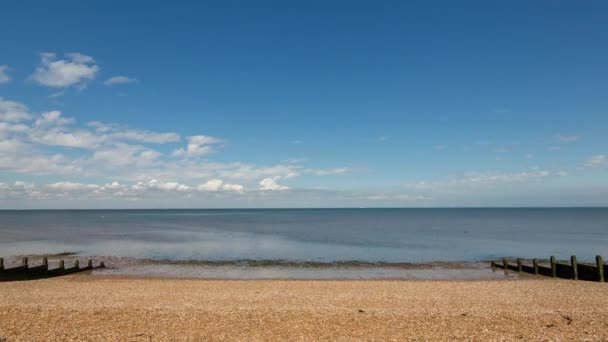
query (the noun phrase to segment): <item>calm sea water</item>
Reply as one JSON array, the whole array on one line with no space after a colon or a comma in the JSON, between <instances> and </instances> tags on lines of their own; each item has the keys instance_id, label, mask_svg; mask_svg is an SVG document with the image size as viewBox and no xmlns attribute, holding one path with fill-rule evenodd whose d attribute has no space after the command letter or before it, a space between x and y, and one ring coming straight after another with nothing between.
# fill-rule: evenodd
<instances>
[{"instance_id":1,"label":"calm sea water","mask_svg":"<svg viewBox=\"0 0 608 342\"><path fill-rule=\"evenodd\" d=\"M0 252L1 256L69 252L97 256L118 256L162 260L309 260L326 262L352 260L378 262L478 261L506 256L521 257L547 257L552 254L565 259L574 253L582 260L592 260L596 254L608 255L608 208L563 208L557 209L345 209L155 210L0 211Z\"/></svg>"}]
</instances>

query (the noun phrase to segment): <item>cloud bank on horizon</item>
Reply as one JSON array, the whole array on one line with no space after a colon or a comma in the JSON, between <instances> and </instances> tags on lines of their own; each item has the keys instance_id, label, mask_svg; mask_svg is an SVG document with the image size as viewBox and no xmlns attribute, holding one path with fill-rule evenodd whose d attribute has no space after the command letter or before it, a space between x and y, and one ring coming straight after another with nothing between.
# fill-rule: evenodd
<instances>
[{"instance_id":1,"label":"cloud bank on horizon","mask_svg":"<svg viewBox=\"0 0 608 342\"><path fill-rule=\"evenodd\" d=\"M96 17L113 19L111 27L90 26L81 32L50 25L44 10L9 4L10 16L0 26L0 38L7 42L0 58L0 209L50 208L348 207L521 206L608 206L608 99L602 91L608 72L603 63L608 56L608 48L601 44L601 31L588 28L608 25L591 17L592 9L569 8L567 4L558 4L542 19L543 27L522 21L521 33L496 14L509 13L519 18L523 13L505 5L479 4L481 12L498 19L488 28L477 16L454 7L448 16L426 12L423 4L408 4L417 8L342 8L340 18L311 4L313 11L293 12L277 5L256 16L249 15L259 9L244 6L227 15L220 9L198 4L190 9L153 7L141 17L128 15L138 11L127 3L121 12L106 4L96 4ZM49 30L20 30L25 15ZM247 33L235 27L232 16L248 22ZM168 31L150 23L165 18ZM93 34L105 44L92 44L86 37ZM365 30L349 17L368 22ZM214 18L207 28L199 16ZM80 15L91 20L89 12L75 8ZM53 9L60 20L66 11ZM496 38L487 42L488 29ZM541 10L530 3L528 11ZM567 20L573 24L566 28L561 24ZM317 26L309 27L313 16Z\"/></svg>"}]
</instances>

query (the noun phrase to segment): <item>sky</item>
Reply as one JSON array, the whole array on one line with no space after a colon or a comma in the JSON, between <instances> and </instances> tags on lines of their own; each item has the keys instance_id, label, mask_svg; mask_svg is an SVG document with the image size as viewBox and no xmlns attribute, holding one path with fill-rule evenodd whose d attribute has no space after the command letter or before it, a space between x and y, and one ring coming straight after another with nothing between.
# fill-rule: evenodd
<instances>
[{"instance_id":1,"label":"sky","mask_svg":"<svg viewBox=\"0 0 608 342\"><path fill-rule=\"evenodd\" d=\"M604 1L300 1L26 1L3 2L0 12L0 209L61 208L404 207L453 207L608 206L608 3Z\"/></svg>"}]
</instances>

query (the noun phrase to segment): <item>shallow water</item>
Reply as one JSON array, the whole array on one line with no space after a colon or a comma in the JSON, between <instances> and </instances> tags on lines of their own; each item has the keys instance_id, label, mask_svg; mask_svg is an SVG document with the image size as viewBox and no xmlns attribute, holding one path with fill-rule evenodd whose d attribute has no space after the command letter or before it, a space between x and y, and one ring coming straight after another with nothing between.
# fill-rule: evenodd
<instances>
[{"instance_id":1,"label":"shallow water","mask_svg":"<svg viewBox=\"0 0 608 342\"><path fill-rule=\"evenodd\" d=\"M529 209L337 209L165 210L102 210L0 211L0 248L2 256L73 251L83 255L123 256L142 259L165 260L306 260L326 262L349 260L395 262L463 261L477 261L508 256L529 258L555 255L563 259L574 253L582 260L592 260L595 255L604 253L608 240L608 208L567 208L551 209L533 208Z\"/></svg>"}]
</instances>

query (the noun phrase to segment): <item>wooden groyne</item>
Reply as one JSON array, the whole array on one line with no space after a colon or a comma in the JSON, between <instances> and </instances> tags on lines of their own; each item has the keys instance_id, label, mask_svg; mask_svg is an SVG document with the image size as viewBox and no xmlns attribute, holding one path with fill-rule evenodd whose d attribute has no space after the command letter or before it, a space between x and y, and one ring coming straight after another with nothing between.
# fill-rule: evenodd
<instances>
[{"instance_id":1,"label":"wooden groyne","mask_svg":"<svg viewBox=\"0 0 608 342\"><path fill-rule=\"evenodd\" d=\"M59 265L55 268L50 268L47 256L42 259L41 263L37 265L32 265L27 257L23 257L20 265L9 268L5 268L4 263L4 259L0 257L0 281L26 280L53 277L77 273L105 267L103 260L96 266L93 265L93 260L89 259L86 266L81 267L78 258L73 261L72 267L65 267L65 260L59 260Z\"/></svg>"},{"instance_id":2,"label":"wooden groyne","mask_svg":"<svg viewBox=\"0 0 608 342\"><path fill-rule=\"evenodd\" d=\"M595 264L582 263L578 263L576 256L571 256L570 261L557 261L554 255L547 259L516 259L504 258L498 261L491 261L491 268L500 268L505 270L510 270L558 278L605 282L606 280L605 276L608 271L608 265L604 264L602 256L596 255Z\"/></svg>"}]
</instances>

